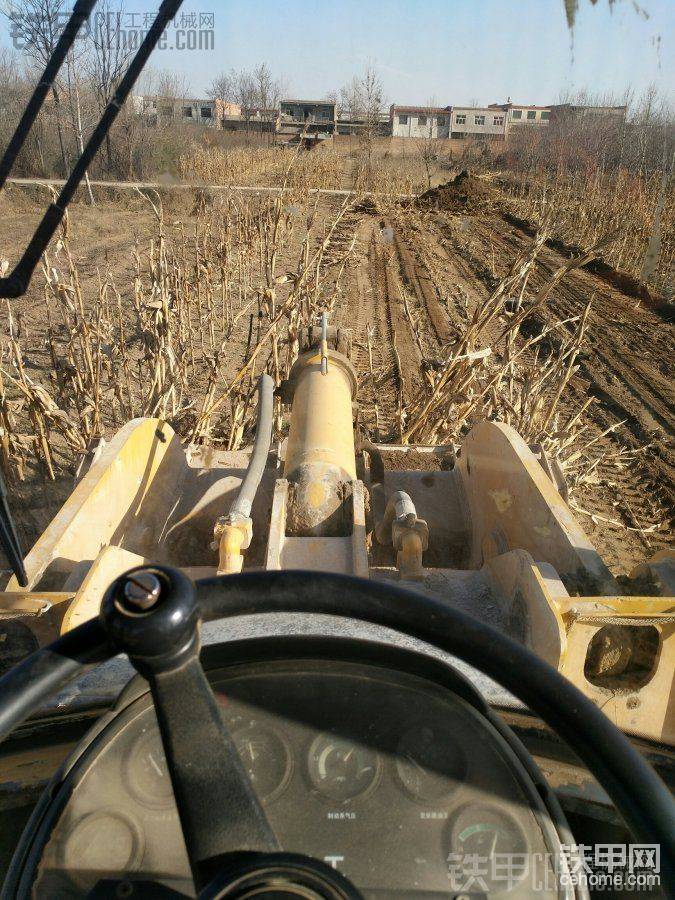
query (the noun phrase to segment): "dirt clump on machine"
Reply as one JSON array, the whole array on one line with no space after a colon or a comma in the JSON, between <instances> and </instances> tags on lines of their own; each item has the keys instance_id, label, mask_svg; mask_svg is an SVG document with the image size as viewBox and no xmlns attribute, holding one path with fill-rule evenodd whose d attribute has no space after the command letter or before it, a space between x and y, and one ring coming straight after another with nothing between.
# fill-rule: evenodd
<instances>
[{"instance_id":1,"label":"dirt clump on machine","mask_svg":"<svg viewBox=\"0 0 675 900\"><path fill-rule=\"evenodd\" d=\"M457 176L447 182L427 191L418 197L417 202L418 206L451 211L473 211L484 208L496 202L496 194L493 188L483 179L473 174L468 170L462 170Z\"/></svg>"}]
</instances>

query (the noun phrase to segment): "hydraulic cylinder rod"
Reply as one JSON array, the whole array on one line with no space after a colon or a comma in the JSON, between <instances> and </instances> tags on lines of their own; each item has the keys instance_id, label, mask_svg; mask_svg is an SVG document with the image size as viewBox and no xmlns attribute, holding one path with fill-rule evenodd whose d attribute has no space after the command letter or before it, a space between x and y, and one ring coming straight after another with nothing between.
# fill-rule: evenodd
<instances>
[{"instance_id":1,"label":"hydraulic cylinder rod","mask_svg":"<svg viewBox=\"0 0 675 900\"><path fill-rule=\"evenodd\" d=\"M288 513L287 534L297 536L348 534L351 522L344 503L350 494L350 484L356 477L354 434L352 415L352 401L356 393L356 375L348 359L340 353L327 348L323 340L322 345L301 356L295 364L289 378L293 391L291 421L285 461L284 477L292 483Z\"/></svg>"}]
</instances>

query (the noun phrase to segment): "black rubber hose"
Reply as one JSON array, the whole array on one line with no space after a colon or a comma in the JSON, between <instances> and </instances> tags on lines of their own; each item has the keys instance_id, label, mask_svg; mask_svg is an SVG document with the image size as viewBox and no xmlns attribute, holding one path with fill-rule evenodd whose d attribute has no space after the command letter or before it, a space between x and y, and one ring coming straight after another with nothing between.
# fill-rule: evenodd
<instances>
[{"instance_id":1,"label":"black rubber hose","mask_svg":"<svg viewBox=\"0 0 675 900\"><path fill-rule=\"evenodd\" d=\"M613 723L565 677L523 646L480 621L437 600L387 582L367 581L349 576L318 572L290 571L259 571L197 581L198 598L205 620L251 614L285 612L329 614L363 620L411 635L463 660L494 679L535 712L570 745L604 787L634 835L641 841L661 843L662 886L675 898L675 803L661 779Z\"/></svg>"},{"instance_id":2,"label":"black rubber hose","mask_svg":"<svg viewBox=\"0 0 675 900\"><path fill-rule=\"evenodd\" d=\"M274 388L274 380L267 374L262 374L259 381L258 396L258 412L256 432L251 459L237 496L230 507L229 516L240 516L244 518L250 517L251 510L267 461L272 439Z\"/></svg>"},{"instance_id":3,"label":"black rubber hose","mask_svg":"<svg viewBox=\"0 0 675 900\"><path fill-rule=\"evenodd\" d=\"M105 632L97 619L92 619L68 632L49 645L36 651L16 665L0 679L0 741L4 740L15 728L41 707L49 696L80 676L88 669L113 657L117 653L110 646Z\"/></svg>"}]
</instances>

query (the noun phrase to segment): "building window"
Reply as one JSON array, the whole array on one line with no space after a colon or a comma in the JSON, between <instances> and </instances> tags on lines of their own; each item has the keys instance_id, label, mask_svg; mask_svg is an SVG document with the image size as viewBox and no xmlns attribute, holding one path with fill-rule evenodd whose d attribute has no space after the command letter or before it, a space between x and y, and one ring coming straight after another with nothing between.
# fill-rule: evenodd
<instances>
[{"instance_id":1,"label":"building window","mask_svg":"<svg viewBox=\"0 0 675 900\"><path fill-rule=\"evenodd\" d=\"M493 123L496 126L503 126L504 124L504 116L494 116Z\"/></svg>"},{"instance_id":2,"label":"building window","mask_svg":"<svg viewBox=\"0 0 675 900\"><path fill-rule=\"evenodd\" d=\"M549 120L550 118L550 112L548 111L542 111L539 117L543 120Z\"/></svg>"},{"instance_id":3,"label":"building window","mask_svg":"<svg viewBox=\"0 0 675 900\"><path fill-rule=\"evenodd\" d=\"M528 120L532 120L536 119L536 111L532 110L528 110L530 111L527 111L527 118Z\"/></svg>"},{"instance_id":4,"label":"building window","mask_svg":"<svg viewBox=\"0 0 675 900\"><path fill-rule=\"evenodd\" d=\"M399 124L402 125L407 125L408 123L408 115L399 115Z\"/></svg>"},{"instance_id":5,"label":"building window","mask_svg":"<svg viewBox=\"0 0 675 900\"><path fill-rule=\"evenodd\" d=\"M164 106L159 109L160 116L170 117L174 116L173 115L173 107L169 106Z\"/></svg>"},{"instance_id":6,"label":"building window","mask_svg":"<svg viewBox=\"0 0 675 900\"><path fill-rule=\"evenodd\" d=\"M438 116L437 119L437 123L438 127L443 127L447 124L446 122L446 118L443 116Z\"/></svg>"},{"instance_id":7,"label":"building window","mask_svg":"<svg viewBox=\"0 0 675 900\"><path fill-rule=\"evenodd\" d=\"M427 124L427 116L421 115L418 118L418 125L421 126L426 126Z\"/></svg>"},{"instance_id":8,"label":"building window","mask_svg":"<svg viewBox=\"0 0 675 900\"><path fill-rule=\"evenodd\" d=\"M512 110L512 111L511 115L513 120L517 119L518 120L522 118L522 111L520 110Z\"/></svg>"},{"instance_id":9,"label":"building window","mask_svg":"<svg viewBox=\"0 0 675 900\"><path fill-rule=\"evenodd\" d=\"M474 118L474 124L480 126L484 126L485 124L485 115L475 115Z\"/></svg>"},{"instance_id":10,"label":"building window","mask_svg":"<svg viewBox=\"0 0 675 900\"><path fill-rule=\"evenodd\" d=\"M462 125L466 124L466 114L457 114L455 117L455 121L457 125Z\"/></svg>"},{"instance_id":11,"label":"building window","mask_svg":"<svg viewBox=\"0 0 675 900\"><path fill-rule=\"evenodd\" d=\"M212 109L209 107L201 107L201 117L204 118L212 118Z\"/></svg>"},{"instance_id":12,"label":"building window","mask_svg":"<svg viewBox=\"0 0 675 900\"><path fill-rule=\"evenodd\" d=\"M192 118L193 116L193 111L192 107L188 106L182 108L182 114L184 118Z\"/></svg>"}]
</instances>

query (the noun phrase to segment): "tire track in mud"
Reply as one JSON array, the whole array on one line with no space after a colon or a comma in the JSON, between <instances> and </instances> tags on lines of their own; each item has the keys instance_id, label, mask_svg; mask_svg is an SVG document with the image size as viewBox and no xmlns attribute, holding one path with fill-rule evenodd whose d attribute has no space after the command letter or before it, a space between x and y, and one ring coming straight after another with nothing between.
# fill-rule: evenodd
<instances>
[{"instance_id":1,"label":"tire track in mud","mask_svg":"<svg viewBox=\"0 0 675 900\"><path fill-rule=\"evenodd\" d=\"M622 409L624 417L632 418L646 439L661 428L671 432L675 429L675 388L667 376L675 349L675 329L647 307L635 308L637 301L624 295L588 270L580 269L569 274L557 287L549 302L549 309L554 316L580 315L589 297L594 296L587 337L592 350L603 366L591 368L586 364L587 374L606 398ZM500 244L506 254L512 255L527 246L529 240L516 229L505 224L505 232L494 231L483 222L477 226ZM533 286L540 286L563 263L563 258L550 248L543 248L531 277ZM649 363L641 356L649 348ZM619 379L625 389L613 379Z\"/></svg>"},{"instance_id":2,"label":"tire track in mud","mask_svg":"<svg viewBox=\"0 0 675 900\"><path fill-rule=\"evenodd\" d=\"M428 315L420 317L415 300L420 292L415 290L415 298L407 298L404 283L406 279L406 264L399 251L395 230L387 218L382 216L374 209L365 211L356 229L359 250L345 298L346 304L340 312L340 324L353 332L353 360L359 376L361 400L362 420L375 438L398 441L401 417L408 406L418 398L423 386L426 349L430 341ZM418 273L408 260L408 275L416 281Z\"/></svg>"},{"instance_id":3,"label":"tire track in mud","mask_svg":"<svg viewBox=\"0 0 675 900\"><path fill-rule=\"evenodd\" d=\"M667 367L675 349L672 327L651 310L643 308L635 309L636 301L624 295L587 270L571 272L558 286L549 303L549 319L580 315L589 297L594 297L587 336L589 350L581 360L581 378L572 381L570 399L579 405L590 390L601 402L589 409L589 416L602 431L618 420L626 422L615 433L601 440L598 448L615 453L619 441L634 448L649 444L652 451L622 475L611 469L604 472L607 482L615 481L617 489L613 500L622 510L624 519L634 527L640 522L660 521L672 524L675 495L673 480L675 457L672 438L675 421L672 386L654 382L654 364ZM533 289L544 283L563 261L556 251L545 248L531 278ZM505 235L490 233L490 239L500 241L510 255L527 245L527 238L508 225ZM668 546L668 534L645 538L637 531L638 537L648 550ZM638 354L649 348L652 366L645 366ZM478 226L485 232L485 222Z\"/></svg>"},{"instance_id":4,"label":"tire track in mud","mask_svg":"<svg viewBox=\"0 0 675 900\"><path fill-rule=\"evenodd\" d=\"M634 310L635 301L587 270L573 271L558 285L549 305L553 319L581 314L588 297L595 293L594 309L599 310L591 322L590 350L582 360L583 372L572 379L561 405L564 414L574 414L592 391L599 399L584 416L598 442L593 449L612 458L623 445L634 449L655 440L654 455L642 455L623 469L601 463L598 470L600 484L586 484L578 492L581 507L606 518L622 521L634 530L594 522L579 512L578 517L610 567L617 573L629 570L634 563L669 545L668 532L642 534L639 525L669 521L673 507L673 457L666 441L659 440L672 417L668 399L639 362L630 378L637 402L619 392L631 360L621 366L628 352L636 355L642 341L663 364L673 355L667 330L661 318L651 310ZM450 319L462 321L466 312L485 300L519 253L530 244L530 239L496 217L486 218L462 217L459 241L456 218L453 223L438 212L435 218L426 216L422 233L409 232L411 251L418 264L434 270L436 280L449 282L449 307L455 302L456 310L448 309ZM556 251L546 248L527 285L531 291L545 283L564 260ZM501 332L503 323L498 321L485 337L487 345ZM614 433L600 437L604 430L622 419L629 420ZM611 348L599 347L609 329L612 333ZM646 416L635 405L643 403L643 394L648 408Z\"/></svg>"},{"instance_id":5,"label":"tire track in mud","mask_svg":"<svg viewBox=\"0 0 675 900\"><path fill-rule=\"evenodd\" d=\"M374 248L379 228L373 215L366 213L361 216L356 226L357 245L355 263L349 272L345 300L337 315L338 325L352 331L352 361L357 372L359 383L359 405L361 422L375 439L382 440L394 432L398 414L398 396L401 389L401 375L393 339L393 332L386 297L382 295L378 279L373 277L373 264Z\"/></svg>"},{"instance_id":6,"label":"tire track in mud","mask_svg":"<svg viewBox=\"0 0 675 900\"><path fill-rule=\"evenodd\" d=\"M348 275L338 322L353 332L353 360L359 376L361 420L374 438L397 441L400 411L417 398L423 386L424 372L464 328L471 312L486 298L531 239L497 217L462 217L459 227L440 212L422 217L395 217L394 225L375 208L362 208L354 223L359 245ZM632 404L619 394L622 360L628 355L627 369L638 358L630 371L639 396L653 360L643 364L638 352L643 342L655 357L665 362L669 338L655 312L632 309L636 302L586 270L567 274L548 303L554 318L580 315L590 294L596 294L589 352L582 361L585 369L573 378L561 403L561 421L576 413L591 391L600 399L584 415L598 455L608 458L598 466L598 482L585 483L575 494L580 507L602 517L624 523L629 529L576 514L607 563L617 574L629 571L635 564L669 543L666 532L641 533L640 526L668 520L672 497L672 470L666 457L640 455L623 468L610 463L622 446L636 449L652 439L670 412L664 378L651 380L644 392L649 418L630 411ZM527 284L530 293L548 281L565 257L546 247ZM502 332L504 321L497 319L484 337L488 346ZM601 437L603 431L628 416L630 420L614 432ZM373 374L371 378L368 345L369 329ZM609 331L611 340L598 347Z\"/></svg>"}]
</instances>

